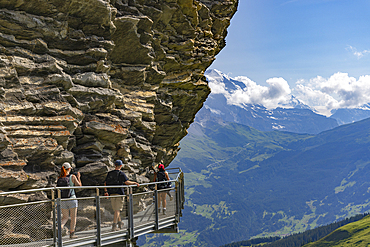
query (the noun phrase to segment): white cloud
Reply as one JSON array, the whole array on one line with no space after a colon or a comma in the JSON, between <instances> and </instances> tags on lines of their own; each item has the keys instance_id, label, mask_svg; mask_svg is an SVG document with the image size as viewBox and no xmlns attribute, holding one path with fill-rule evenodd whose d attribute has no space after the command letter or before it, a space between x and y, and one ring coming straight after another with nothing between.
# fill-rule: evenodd
<instances>
[{"instance_id":1,"label":"white cloud","mask_svg":"<svg viewBox=\"0 0 370 247\"><path fill-rule=\"evenodd\" d=\"M271 78L266 81L269 86L262 86L244 76L236 77L232 79L243 83L245 87L234 85L234 89L228 91L226 85L220 80L220 77L215 80L209 78L209 83L212 93L217 94L223 94L226 98L228 104L238 105L249 104L260 104L269 109L273 109L280 106L280 107L289 102L292 94L305 104L315 109L319 113L327 116L331 116L331 111L340 108L358 108L370 102L370 75L362 76L358 79L351 77L346 73L337 72L328 78L324 78L320 76L307 80L298 80L292 89L284 78ZM226 77L228 80L233 78Z\"/></svg>"},{"instance_id":2,"label":"white cloud","mask_svg":"<svg viewBox=\"0 0 370 247\"><path fill-rule=\"evenodd\" d=\"M363 57L365 55L369 53L370 53L370 50L364 50L360 52L356 50L358 49L354 48L356 47L348 46L347 50L350 50L353 54L354 55L359 59Z\"/></svg>"},{"instance_id":3,"label":"white cloud","mask_svg":"<svg viewBox=\"0 0 370 247\"><path fill-rule=\"evenodd\" d=\"M272 78L266 81L270 86L264 86L258 85L253 81L248 78L243 76L240 76L233 79L244 83L245 87L242 88L236 85L235 90L227 91L225 84L217 80L209 80L209 84L212 93L217 94L221 94L225 95L228 104L234 105L253 104L260 104L264 106L269 109L275 108L281 103L284 103L291 98L290 97L291 90L286 80L282 78Z\"/></svg>"},{"instance_id":4,"label":"white cloud","mask_svg":"<svg viewBox=\"0 0 370 247\"><path fill-rule=\"evenodd\" d=\"M211 89L211 92L215 94L224 94L224 95L228 94L227 89L226 91L225 84L223 83L214 83L212 80L211 82L210 80L209 85Z\"/></svg>"},{"instance_id":5,"label":"white cloud","mask_svg":"<svg viewBox=\"0 0 370 247\"><path fill-rule=\"evenodd\" d=\"M337 109L339 105L339 102L334 98L328 94L321 91L313 88L309 86L306 86L302 84L298 84L294 89L294 95L300 100L304 103L315 109L320 113L324 115L330 115L330 111L333 109Z\"/></svg>"},{"instance_id":6,"label":"white cloud","mask_svg":"<svg viewBox=\"0 0 370 247\"><path fill-rule=\"evenodd\" d=\"M222 113L220 110L214 109L206 105L205 104L205 108L209 110L213 113L219 115L223 114Z\"/></svg>"},{"instance_id":7,"label":"white cloud","mask_svg":"<svg viewBox=\"0 0 370 247\"><path fill-rule=\"evenodd\" d=\"M362 76L358 79L351 77L346 73L337 72L329 78L317 77L310 80L309 81L301 80L296 83L296 87L294 88L293 93L296 97L325 115L330 115L330 111L339 108L354 108L359 107L370 102L370 75Z\"/></svg>"}]
</instances>

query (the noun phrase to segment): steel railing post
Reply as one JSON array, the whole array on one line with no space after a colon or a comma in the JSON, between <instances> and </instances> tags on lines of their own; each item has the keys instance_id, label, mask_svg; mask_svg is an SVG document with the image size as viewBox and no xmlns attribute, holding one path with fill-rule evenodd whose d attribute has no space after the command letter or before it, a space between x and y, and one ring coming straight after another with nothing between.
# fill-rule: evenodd
<instances>
[{"instance_id":1,"label":"steel railing post","mask_svg":"<svg viewBox=\"0 0 370 247\"><path fill-rule=\"evenodd\" d=\"M155 184L154 198L155 210L155 230L158 230L159 228L159 220L158 205L158 197L157 184Z\"/></svg>"},{"instance_id":2,"label":"steel railing post","mask_svg":"<svg viewBox=\"0 0 370 247\"><path fill-rule=\"evenodd\" d=\"M179 222L180 220L180 209L181 211L180 206L180 185L178 180L176 183L176 210L176 221Z\"/></svg>"},{"instance_id":3,"label":"steel railing post","mask_svg":"<svg viewBox=\"0 0 370 247\"><path fill-rule=\"evenodd\" d=\"M128 211L129 217L128 221L129 233L129 238L130 240L134 238L134 227L133 210L133 202L132 187L129 187L128 190L129 190L129 194Z\"/></svg>"},{"instance_id":4,"label":"steel railing post","mask_svg":"<svg viewBox=\"0 0 370 247\"><path fill-rule=\"evenodd\" d=\"M184 181L184 174L185 173L181 172L181 209L184 209L185 197ZM181 211L180 216L182 216L182 212Z\"/></svg>"},{"instance_id":5,"label":"steel railing post","mask_svg":"<svg viewBox=\"0 0 370 247\"><path fill-rule=\"evenodd\" d=\"M125 240L125 247L133 247L132 241L131 240L127 240L126 242Z\"/></svg>"},{"instance_id":6,"label":"steel railing post","mask_svg":"<svg viewBox=\"0 0 370 247\"><path fill-rule=\"evenodd\" d=\"M52 208L52 213L53 229L53 246L56 247L57 243L57 237L56 222L57 218L56 217L56 207L55 202L56 204L55 197L55 191L53 190L51 190Z\"/></svg>"},{"instance_id":7,"label":"steel railing post","mask_svg":"<svg viewBox=\"0 0 370 247\"><path fill-rule=\"evenodd\" d=\"M96 215L97 233L97 246L101 246L101 222L100 207L100 203L99 188L96 188Z\"/></svg>"},{"instance_id":8,"label":"steel railing post","mask_svg":"<svg viewBox=\"0 0 370 247\"><path fill-rule=\"evenodd\" d=\"M63 245L62 234L62 230L61 223L62 221L61 216L62 218L61 213L61 199L59 196L57 199L57 215L58 231L58 247L62 247ZM59 192L58 194L60 194Z\"/></svg>"}]
</instances>

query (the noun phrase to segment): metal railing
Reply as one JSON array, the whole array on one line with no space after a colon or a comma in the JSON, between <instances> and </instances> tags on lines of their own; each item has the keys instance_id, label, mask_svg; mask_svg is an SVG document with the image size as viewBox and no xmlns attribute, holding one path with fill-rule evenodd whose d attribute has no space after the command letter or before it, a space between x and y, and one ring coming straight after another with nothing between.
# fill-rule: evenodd
<instances>
[{"instance_id":1,"label":"metal railing","mask_svg":"<svg viewBox=\"0 0 370 247\"><path fill-rule=\"evenodd\" d=\"M92 186L70 187L57 187L5 192L0 193L0 246L84 246L103 246L120 242L129 243L138 236L149 233L170 232L178 232L178 223L182 214L185 199L184 190L184 175L180 168L168 168L168 172L173 186L167 189L157 190L157 185L162 182L144 183L138 187L134 185L126 186ZM61 209L61 204L71 200L78 200L75 234L76 238L71 239L68 233L68 229L70 225L70 218L62 229L61 225L63 214L67 212ZM114 212L112 208L110 199L115 197L123 199L123 208L120 214L123 227L114 231L112 227ZM158 209L158 194L168 192L167 201L167 209L166 214L160 213ZM60 199L60 190L72 188L77 192L77 199ZM103 196L104 188L121 188L125 188L126 195L119 195ZM15 203L18 201L26 200L29 202Z\"/></svg>"}]
</instances>

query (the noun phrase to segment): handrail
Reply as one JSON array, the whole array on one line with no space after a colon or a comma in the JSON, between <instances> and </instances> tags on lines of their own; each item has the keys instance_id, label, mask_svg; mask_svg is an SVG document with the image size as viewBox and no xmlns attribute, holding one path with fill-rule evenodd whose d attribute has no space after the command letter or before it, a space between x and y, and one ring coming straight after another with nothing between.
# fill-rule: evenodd
<instances>
[{"instance_id":1,"label":"handrail","mask_svg":"<svg viewBox=\"0 0 370 247\"><path fill-rule=\"evenodd\" d=\"M14 191L0 192L0 196L8 195L13 194L17 194L30 193L42 191L49 191L59 189L93 189L100 188L98 189L107 188L121 188L138 187L137 185L109 185L105 186L77 186L59 187L55 186L53 187L49 187L33 189ZM156 182L145 183L139 184L139 187L142 186L146 186L170 182L174 182L178 181L178 175L177 178L172 180Z\"/></svg>"},{"instance_id":2,"label":"handrail","mask_svg":"<svg viewBox=\"0 0 370 247\"><path fill-rule=\"evenodd\" d=\"M95 186L77 186L59 187L52 187L48 189L93 189L100 188L98 189L105 188L128 188L132 187L134 188L142 186L146 186L158 184L172 182L177 182L177 180L166 180L168 181L164 181L145 183L139 184L139 186L135 185L119 185ZM0 195L1 197L1 192Z\"/></svg>"},{"instance_id":3,"label":"handrail","mask_svg":"<svg viewBox=\"0 0 370 247\"><path fill-rule=\"evenodd\" d=\"M149 233L165 231L166 232L178 232L178 226L185 200L183 174L180 168L169 168L168 170L177 170L175 179L167 181L144 183L138 185L82 186L60 187L49 187L16 191L0 192L0 197L6 198L12 195L17 195L9 198L21 198L11 204L0 204L0 222L9 229L3 230L0 245L10 245L15 244L19 246L102 246L121 241L131 241L138 236ZM64 229L58 226L62 221L63 213L61 207L63 203L73 200L78 200L77 224L76 229L77 239L70 239L64 235ZM123 210L120 214L125 226L112 236L111 223L113 213L110 200L105 198L120 198L124 200ZM168 192L175 200L167 200L167 214L160 214L158 208L159 194ZM107 188L126 188L126 195L117 195L105 196L101 195L100 190ZM78 198L58 198L61 189L77 189ZM47 192L45 196L31 202L21 202L23 194L27 198L38 192ZM161 190L157 190L157 185L168 182L174 183L174 187ZM149 189L133 192L132 188L144 188ZM96 191L87 191L92 189Z\"/></svg>"},{"instance_id":4,"label":"handrail","mask_svg":"<svg viewBox=\"0 0 370 247\"><path fill-rule=\"evenodd\" d=\"M5 195L14 194L29 193L41 191L45 191L54 190L55 187L48 187L44 188L32 189L16 191L0 192L0 196Z\"/></svg>"}]
</instances>

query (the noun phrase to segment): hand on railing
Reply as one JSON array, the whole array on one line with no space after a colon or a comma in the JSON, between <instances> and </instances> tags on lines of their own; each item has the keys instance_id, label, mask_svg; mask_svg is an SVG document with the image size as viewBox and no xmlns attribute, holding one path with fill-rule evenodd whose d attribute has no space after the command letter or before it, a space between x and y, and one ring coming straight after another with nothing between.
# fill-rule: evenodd
<instances>
[{"instance_id":1,"label":"hand on railing","mask_svg":"<svg viewBox=\"0 0 370 247\"><path fill-rule=\"evenodd\" d=\"M138 188L140 185L140 184L136 182L132 181L129 181L129 180L124 183L127 185L136 185Z\"/></svg>"}]
</instances>

